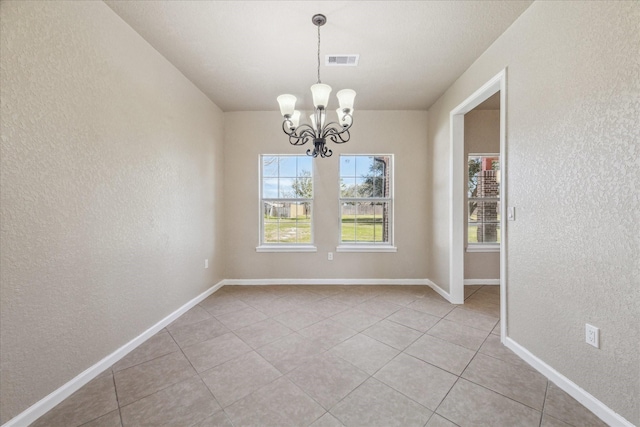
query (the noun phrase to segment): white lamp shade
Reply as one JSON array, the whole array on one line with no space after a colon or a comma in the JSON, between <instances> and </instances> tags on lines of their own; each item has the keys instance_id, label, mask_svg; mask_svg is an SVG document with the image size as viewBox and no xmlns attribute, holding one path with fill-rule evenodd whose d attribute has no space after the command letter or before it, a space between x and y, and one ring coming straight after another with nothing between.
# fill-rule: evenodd
<instances>
[{"instance_id":1,"label":"white lamp shade","mask_svg":"<svg viewBox=\"0 0 640 427\"><path fill-rule=\"evenodd\" d=\"M294 110L294 111L290 119L290 120L292 124L291 126L295 128L297 128L299 124L301 114L300 111L296 110Z\"/></svg>"},{"instance_id":2,"label":"white lamp shade","mask_svg":"<svg viewBox=\"0 0 640 427\"><path fill-rule=\"evenodd\" d=\"M288 115L292 115L295 109L296 97L292 95L288 94L284 94L277 97L278 102L280 107L281 113L283 116Z\"/></svg>"},{"instance_id":3,"label":"white lamp shade","mask_svg":"<svg viewBox=\"0 0 640 427\"><path fill-rule=\"evenodd\" d=\"M336 95L338 99L340 108L343 109L347 108L352 110L354 105L354 101L356 94L355 90L347 89L339 90Z\"/></svg>"},{"instance_id":4,"label":"white lamp shade","mask_svg":"<svg viewBox=\"0 0 640 427\"><path fill-rule=\"evenodd\" d=\"M318 83L311 86L311 90L313 99L314 106L317 108L319 107L326 108L328 104L330 94L332 89L329 85L323 84Z\"/></svg>"},{"instance_id":5,"label":"white lamp shade","mask_svg":"<svg viewBox=\"0 0 640 427\"><path fill-rule=\"evenodd\" d=\"M337 114L339 123L343 126L351 124L352 120L351 114L352 115L354 111L353 109L349 112L350 116L347 116L344 112L342 108L339 108L336 110Z\"/></svg>"},{"instance_id":6,"label":"white lamp shade","mask_svg":"<svg viewBox=\"0 0 640 427\"><path fill-rule=\"evenodd\" d=\"M309 116L310 118L311 124L313 129L316 129L316 117L315 113L314 113ZM321 114L321 120L320 127L324 126L325 118L325 113L324 110Z\"/></svg>"}]
</instances>

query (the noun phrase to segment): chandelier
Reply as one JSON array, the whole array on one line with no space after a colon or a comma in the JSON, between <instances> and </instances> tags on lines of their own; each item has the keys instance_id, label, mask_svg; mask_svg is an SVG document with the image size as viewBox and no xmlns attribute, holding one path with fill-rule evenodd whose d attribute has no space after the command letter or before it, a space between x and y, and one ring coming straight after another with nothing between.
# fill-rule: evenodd
<instances>
[{"instance_id":1,"label":"chandelier","mask_svg":"<svg viewBox=\"0 0 640 427\"><path fill-rule=\"evenodd\" d=\"M337 111L338 122L332 122L326 123L326 111L332 87L321 83L320 74L320 28L328 21L323 14L317 14L312 17L313 24L317 26L318 35L317 66L317 83L311 86L314 107L314 111L310 116L310 124L299 124L301 112L295 109L296 97L290 94L284 94L277 97L281 112L284 118L282 127L285 134L287 134L292 145L303 145L312 140L315 148L307 150L306 154L312 156L331 157L332 151L325 146L327 139L339 144L346 143L350 138L349 130L353 121L352 117L354 100L356 94L354 90L348 89L341 90L336 94L339 104Z\"/></svg>"}]
</instances>

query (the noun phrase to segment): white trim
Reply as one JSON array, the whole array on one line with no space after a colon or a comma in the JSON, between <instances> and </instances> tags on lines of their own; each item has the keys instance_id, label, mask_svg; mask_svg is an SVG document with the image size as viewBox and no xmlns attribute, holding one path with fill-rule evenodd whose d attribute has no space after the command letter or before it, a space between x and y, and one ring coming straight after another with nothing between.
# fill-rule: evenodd
<instances>
[{"instance_id":1,"label":"white trim","mask_svg":"<svg viewBox=\"0 0 640 427\"><path fill-rule=\"evenodd\" d=\"M432 282L427 279L364 279L360 278L352 279L311 279L281 278L279 279L226 279L221 282L224 285L245 285L249 286L272 285L424 285L431 286Z\"/></svg>"},{"instance_id":2,"label":"white trim","mask_svg":"<svg viewBox=\"0 0 640 427\"><path fill-rule=\"evenodd\" d=\"M441 296L447 300L449 302L453 304L457 304L453 302L452 303L452 299L451 295L439 286L430 280L425 280L429 283L426 284L429 286Z\"/></svg>"},{"instance_id":3,"label":"white trim","mask_svg":"<svg viewBox=\"0 0 640 427\"><path fill-rule=\"evenodd\" d=\"M223 280L185 304L133 339L118 349L84 371L25 410L1 426L4 427L17 427L29 425L35 421L82 387L92 380L165 327L175 320L187 311L224 286Z\"/></svg>"},{"instance_id":4,"label":"white trim","mask_svg":"<svg viewBox=\"0 0 640 427\"><path fill-rule=\"evenodd\" d=\"M501 177L500 184L501 206L501 216L500 225L501 231L500 254L500 295L501 335L503 342L507 333L507 249L506 245L507 237L506 209L507 201L506 183L507 179L506 150L506 88L507 68L497 74L450 112L450 177L449 200L450 204L449 245L449 287L452 303L460 304L464 303L464 253L465 249L464 232L467 222L464 217L464 173L466 165L466 159L464 153L464 115L496 93L500 92L500 157Z\"/></svg>"},{"instance_id":5,"label":"white trim","mask_svg":"<svg viewBox=\"0 0 640 427\"><path fill-rule=\"evenodd\" d=\"M353 245L340 245L336 247L336 252L384 252L393 253L397 252L397 247L389 245L379 245L363 244L359 245L355 244Z\"/></svg>"},{"instance_id":6,"label":"white trim","mask_svg":"<svg viewBox=\"0 0 640 427\"><path fill-rule=\"evenodd\" d=\"M263 245L256 247L256 252L317 252L317 247L313 245Z\"/></svg>"},{"instance_id":7,"label":"white trim","mask_svg":"<svg viewBox=\"0 0 640 427\"><path fill-rule=\"evenodd\" d=\"M609 425L613 426L628 427L634 427L633 424L607 406L595 397L537 357L524 347L519 344L511 338L507 337L504 341L505 346L510 349L521 358L543 375L596 415L596 416Z\"/></svg>"},{"instance_id":8,"label":"white trim","mask_svg":"<svg viewBox=\"0 0 640 427\"><path fill-rule=\"evenodd\" d=\"M500 285L500 280L499 278L497 279L464 279L464 284L465 286L470 285Z\"/></svg>"},{"instance_id":9,"label":"white trim","mask_svg":"<svg viewBox=\"0 0 640 427\"><path fill-rule=\"evenodd\" d=\"M500 247L499 242L495 244L469 244L466 248L466 253L485 253L500 252Z\"/></svg>"},{"instance_id":10,"label":"white trim","mask_svg":"<svg viewBox=\"0 0 640 427\"><path fill-rule=\"evenodd\" d=\"M366 279L359 278L355 279L226 279L221 282L224 285L254 286L275 285L369 285L392 285L396 286L413 285L421 285L430 287L449 302L451 302L451 298L449 294L429 279Z\"/></svg>"}]
</instances>

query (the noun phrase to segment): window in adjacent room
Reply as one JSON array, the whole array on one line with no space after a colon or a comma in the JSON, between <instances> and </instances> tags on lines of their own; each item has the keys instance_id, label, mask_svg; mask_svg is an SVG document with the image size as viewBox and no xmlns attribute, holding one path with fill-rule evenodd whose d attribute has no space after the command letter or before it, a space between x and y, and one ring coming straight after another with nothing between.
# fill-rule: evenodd
<instances>
[{"instance_id":1,"label":"window in adjacent room","mask_svg":"<svg viewBox=\"0 0 640 427\"><path fill-rule=\"evenodd\" d=\"M340 174L340 244L337 251L395 251L393 244L393 159L392 155L340 155Z\"/></svg>"},{"instance_id":2,"label":"window in adjacent room","mask_svg":"<svg viewBox=\"0 0 640 427\"><path fill-rule=\"evenodd\" d=\"M468 154L468 189L467 193L468 213L467 246L468 250L499 250L500 235L500 154Z\"/></svg>"},{"instance_id":3,"label":"window in adjacent room","mask_svg":"<svg viewBox=\"0 0 640 427\"><path fill-rule=\"evenodd\" d=\"M313 205L313 159L305 155L261 155L260 160L260 243L257 251L305 251L316 250L313 246L313 223L312 219Z\"/></svg>"}]
</instances>

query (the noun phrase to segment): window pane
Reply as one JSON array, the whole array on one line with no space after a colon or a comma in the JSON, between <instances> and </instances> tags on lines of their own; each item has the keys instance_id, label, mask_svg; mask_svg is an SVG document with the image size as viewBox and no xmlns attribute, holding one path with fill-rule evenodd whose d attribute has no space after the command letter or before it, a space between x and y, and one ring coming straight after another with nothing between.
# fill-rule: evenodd
<instances>
[{"instance_id":1,"label":"window pane","mask_svg":"<svg viewBox=\"0 0 640 427\"><path fill-rule=\"evenodd\" d=\"M356 193L356 197L372 197L371 194L372 194L371 187L371 182L366 179L368 178L360 177L356 179L357 190Z\"/></svg>"},{"instance_id":2,"label":"window pane","mask_svg":"<svg viewBox=\"0 0 640 427\"><path fill-rule=\"evenodd\" d=\"M340 178L340 187L341 197L356 197L356 181L355 177L350 178Z\"/></svg>"},{"instance_id":3,"label":"window pane","mask_svg":"<svg viewBox=\"0 0 640 427\"><path fill-rule=\"evenodd\" d=\"M499 236L500 232L499 228L499 224L495 223L486 223L477 225L477 231L476 235L479 243L499 243Z\"/></svg>"},{"instance_id":4,"label":"window pane","mask_svg":"<svg viewBox=\"0 0 640 427\"><path fill-rule=\"evenodd\" d=\"M279 175L282 179L282 177L295 177L296 175L297 160L296 156L279 156Z\"/></svg>"},{"instance_id":5,"label":"window pane","mask_svg":"<svg viewBox=\"0 0 640 427\"><path fill-rule=\"evenodd\" d=\"M299 156L301 157L296 157L297 159L297 176L299 177L303 177L308 175L310 176L312 169L312 157L306 156L303 157Z\"/></svg>"},{"instance_id":6,"label":"window pane","mask_svg":"<svg viewBox=\"0 0 640 427\"><path fill-rule=\"evenodd\" d=\"M365 243L389 243L389 203L385 202L378 203L362 202L356 203L342 203L341 223L342 229L342 243L353 243L362 242Z\"/></svg>"},{"instance_id":7,"label":"window pane","mask_svg":"<svg viewBox=\"0 0 640 427\"><path fill-rule=\"evenodd\" d=\"M468 204L468 222L477 222L477 218L478 202L476 201L469 201Z\"/></svg>"},{"instance_id":8,"label":"window pane","mask_svg":"<svg viewBox=\"0 0 640 427\"><path fill-rule=\"evenodd\" d=\"M293 184L294 178L292 177L280 177L279 182L278 198L293 198L295 197L292 184Z\"/></svg>"},{"instance_id":9,"label":"window pane","mask_svg":"<svg viewBox=\"0 0 640 427\"><path fill-rule=\"evenodd\" d=\"M278 156L263 156L263 177L278 177Z\"/></svg>"},{"instance_id":10,"label":"window pane","mask_svg":"<svg viewBox=\"0 0 640 427\"><path fill-rule=\"evenodd\" d=\"M355 169L356 165L355 156L340 156L340 177L355 177L356 175Z\"/></svg>"},{"instance_id":11,"label":"window pane","mask_svg":"<svg viewBox=\"0 0 640 427\"><path fill-rule=\"evenodd\" d=\"M476 220L479 222L495 222L499 221L498 212L499 206L499 202L478 202L476 210Z\"/></svg>"},{"instance_id":12,"label":"window pane","mask_svg":"<svg viewBox=\"0 0 640 427\"><path fill-rule=\"evenodd\" d=\"M348 203L350 202L341 204L341 242L356 242L356 207L355 203Z\"/></svg>"},{"instance_id":13,"label":"window pane","mask_svg":"<svg viewBox=\"0 0 640 427\"><path fill-rule=\"evenodd\" d=\"M274 203L264 202L264 243L311 243L311 203L295 202Z\"/></svg>"},{"instance_id":14,"label":"window pane","mask_svg":"<svg viewBox=\"0 0 640 427\"><path fill-rule=\"evenodd\" d=\"M356 176L363 177L370 175L373 168L373 156L356 156Z\"/></svg>"},{"instance_id":15,"label":"window pane","mask_svg":"<svg viewBox=\"0 0 640 427\"><path fill-rule=\"evenodd\" d=\"M262 198L278 198L278 178L263 178L263 183Z\"/></svg>"},{"instance_id":16,"label":"window pane","mask_svg":"<svg viewBox=\"0 0 640 427\"><path fill-rule=\"evenodd\" d=\"M297 198L305 198L309 199L313 197L313 185L311 173L310 171L302 171L297 177L291 180L292 197Z\"/></svg>"}]
</instances>

